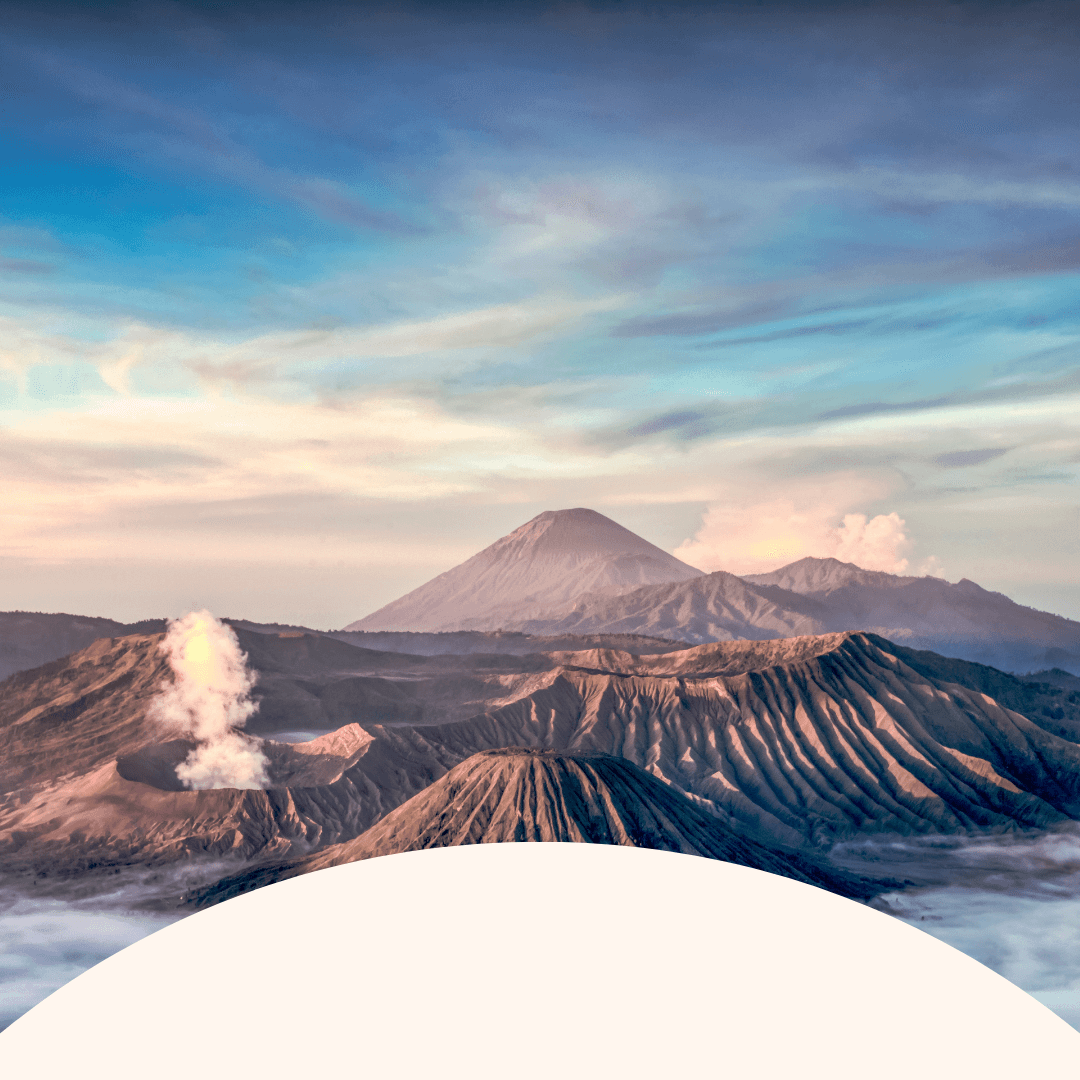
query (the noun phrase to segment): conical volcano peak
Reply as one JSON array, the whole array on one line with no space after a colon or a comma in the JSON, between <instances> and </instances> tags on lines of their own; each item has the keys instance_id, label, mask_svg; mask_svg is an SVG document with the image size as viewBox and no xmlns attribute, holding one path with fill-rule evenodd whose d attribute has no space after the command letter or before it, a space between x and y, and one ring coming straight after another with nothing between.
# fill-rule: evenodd
<instances>
[{"instance_id":1,"label":"conical volcano peak","mask_svg":"<svg viewBox=\"0 0 1080 1080\"><path fill-rule=\"evenodd\" d=\"M614 559L638 556L657 560L661 564L675 564L688 570L693 570L656 546L598 512L583 508L555 511L545 511L487 548L475 557L493 561L509 558L552 559L580 564L600 558Z\"/></svg>"},{"instance_id":2,"label":"conical volcano peak","mask_svg":"<svg viewBox=\"0 0 1080 1080\"><path fill-rule=\"evenodd\" d=\"M493 548L503 544L522 543L555 549L570 549L580 554L594 556L598 554L621 555L635 552L666 555L662 550L602 514L588 508L575 508L563 510L543 512L496 543Z\"/></svg>"},{"instance_id":3,"label":"conical volcano peak","mask_svg":"<svg viewBox=\"0 0 1080 1080\"><path fill-rule=\"evenodd\" d=\"M569 610L580 597L589 593L618 595L646 585L683 581L702 576L700 572L598 512L585 508L543 512L466 561L346 629L361 631L416 631L497 630L540 615Z\"/></svg>"}]
</instances>

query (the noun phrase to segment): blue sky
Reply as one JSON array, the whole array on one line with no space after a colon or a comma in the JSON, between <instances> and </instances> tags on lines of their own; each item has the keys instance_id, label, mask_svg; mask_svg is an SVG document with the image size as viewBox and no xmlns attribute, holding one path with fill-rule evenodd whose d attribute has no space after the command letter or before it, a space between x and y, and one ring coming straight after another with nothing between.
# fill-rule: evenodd
<instances>
[{"instance_id":1,"label":"blue sky","mask_svg":"<svg viewBox=\"0 0 1080 1080\"><path fill-rule=\"evenodd\" d=\"M589 505L707 569L761 570L806 554L839 555L879 568L971 578L1034 605L1080 618L1077 407L1080 402L1080 85L1075 76L1080 19L1074 4L330 5L20 4L6 5L0 49L0 453L8 510L0 534L8 607L142 617L207 605L220 614L340 626L440 572L544 509Z\"/></svg>"}]
</instances>

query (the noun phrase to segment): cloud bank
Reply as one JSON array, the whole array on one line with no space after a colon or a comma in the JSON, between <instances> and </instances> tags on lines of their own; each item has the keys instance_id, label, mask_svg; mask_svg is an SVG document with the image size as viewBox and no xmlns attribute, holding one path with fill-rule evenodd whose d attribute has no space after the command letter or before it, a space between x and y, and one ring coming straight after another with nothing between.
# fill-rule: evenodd
<instances>
[{"instance_id":1,"label":"cloud bank","mask_svg":"<svg viewBox=\"0 0 1080 1080\"><path fill-rule=\"evenodd\" d=\"M713 505L706 510L699 531L672 552L680 559L707 572L722 570L737 574L764 573L805 557L834 558L871 570L900 574L907 572L914 542L907 534L905 521L895 512L870 517L862 513L845 513L840 521L837 507L827 501L781 499L741 506Z\"/></svg>"}]
</instances>

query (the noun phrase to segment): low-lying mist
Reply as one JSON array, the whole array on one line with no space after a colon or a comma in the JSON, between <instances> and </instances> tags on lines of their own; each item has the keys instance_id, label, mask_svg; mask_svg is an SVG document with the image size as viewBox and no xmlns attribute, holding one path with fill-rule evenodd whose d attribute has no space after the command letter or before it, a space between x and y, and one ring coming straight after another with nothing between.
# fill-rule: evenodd
<instances>
[{"instance_id":1,"label":"low-lying mist","mask_svg":"<svg viewBox=\"0 0 1080 1080\"><path fill-rule=\"evenodd\" d=\"M77 884L59 879L25 880L0 887L0 1031L55 990L114 953L192 912L177 905L184 891L210 883L239 868L237 860L205 859L166 868L133 867L107 876L94 876Z\"/></svg>"},{"instance_id":2,"label":"low-lying mist","mask_svg":"<svg viewBox=\"0 0 1080 1080\"><path fill-rule=\"evenodd\" d=\"M1080 825L1072 823L1038 835L1020 833L978 837L924 837L839 845L833 852L834 860L851 869L872 870L919 883L914 887L879 897L872 905L908 922L974 958L1042 1001L1072 1026L1080 1030Z\"/></svg>"},{"instance_id":3,"label":"low-lying mist","mask_svg":"<svg viewBox=\"0 0 1080 1080\"><path fill-rule=\"evenodd\" d=\"M902 838L846 844L833 849L834 861L850 869L917 882L911 887L879 897L872 905L923 930L990 967L1043 1002L1074 1027L1080 1030L1080 823L1038 835L1010 834L986 837L946 837ZM208 859L162 868L130 867L117 874L78 882L51 880L8 885L0 893L0 1030L54 990L113 953L189 913L177 906L183 893L211 883L240 869L238 860Z\"/></svg>"}]
</instances>

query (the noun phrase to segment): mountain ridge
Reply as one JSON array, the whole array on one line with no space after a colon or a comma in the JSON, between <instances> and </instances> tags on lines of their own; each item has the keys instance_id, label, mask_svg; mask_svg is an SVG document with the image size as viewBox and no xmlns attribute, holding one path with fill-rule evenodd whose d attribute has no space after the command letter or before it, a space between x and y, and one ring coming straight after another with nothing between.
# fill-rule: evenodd
<instances>
[{"instance_id":1,"label":"mountain ridge","mask_svg":"<svg viewBox=\"0 0 1080 1080\"><path fill-rule=\"evenodd\" d=\"M157 635L103 641L75 656L0 684L0 867L58 880L91 867L161 865L201 854L243 859L295 858L356 837L477 752L514 747L623 757L743 837L775 848L818 850L858 837L1045 828L1080 818L1080 693L1071 684L1033 683L961 661L912 652L874 635L851 633L709 644L642 656L609 648L528 656L430 657L375 652L316 635L241 633L241 641L278 711L246 729L266 737L297 721L296 704L315 694L336 726L321 738L301 745L265 740L272 776L269 789L183 791L172 773L188 748L147 720L148 703L163 673Z\"/></svg>"}]
</instances>

